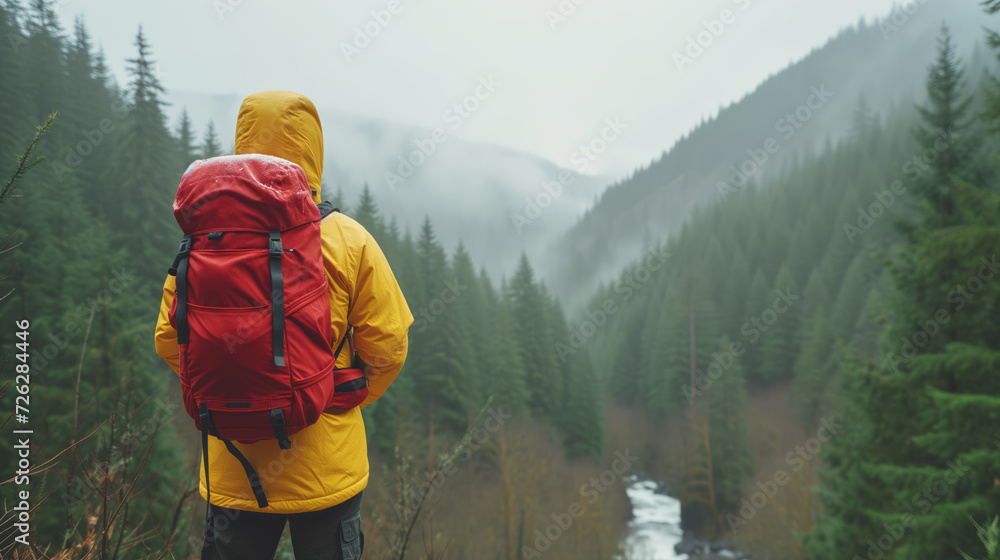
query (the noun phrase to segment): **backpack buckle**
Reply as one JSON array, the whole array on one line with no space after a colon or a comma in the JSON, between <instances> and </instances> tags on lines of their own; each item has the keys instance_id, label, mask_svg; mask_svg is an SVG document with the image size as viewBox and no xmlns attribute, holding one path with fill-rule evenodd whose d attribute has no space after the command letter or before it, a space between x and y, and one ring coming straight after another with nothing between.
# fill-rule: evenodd
<instances>
[{"instance_id":1,"label":"backpack buckle","mask_svg":"<svg viewBox=\"0 0 1000 560\"><path fill-rule=\"evenodd\" d=\"M210 412L207 407L207 403L202 402L199 407L199 417L202 430L203 431L210 434L215 435L215 429Z\"/></svg>"},{"instance_id":2,"label":"backpack buckle","mask_svg":"<svg viewBox=\"0 0 1000 560\"><path fill-rule=\"evenodd\" d=\"M192 242L192 238L189 236L184 236L181 241L178 251L179 254L185 254L189 253L191 248Z\"/></svg>"},{"instance_id":3,"label":"backpack buckle","mask_svg":"<svg viewBox=\"0 0 1000 560\"><path fill-rule=\"evenodd\" d=\"M187 258L190 252L192 244L192 235L184 235L181 240L177 255L176 255L172 265L168 270L168 274L172 276L176 276L181 261Z\"/></svg>"},{"instance_id":4,"label":"backpack buckle","mask_svg":"<svg viewBox=\"0 0 1000 560\"><path fill-rule=\"evenodd\" d=\"M277 408L270 411L270 417L275 437L279 443L279 448L284 449L291 449L291 443L288 436L287 429L282 408Z\"/></svg>"},{"instance_id":5,"label":"backpack buckle","mask_svg":"<svg viewBox=\"0 0 1000 560\"><path fill-rule=\"evenodd\" d=\"M282 242L281 241L280 234L272 234L269 238L268 246L270 255L280 257L283 252Z\"/></svg>"}]
</instances>

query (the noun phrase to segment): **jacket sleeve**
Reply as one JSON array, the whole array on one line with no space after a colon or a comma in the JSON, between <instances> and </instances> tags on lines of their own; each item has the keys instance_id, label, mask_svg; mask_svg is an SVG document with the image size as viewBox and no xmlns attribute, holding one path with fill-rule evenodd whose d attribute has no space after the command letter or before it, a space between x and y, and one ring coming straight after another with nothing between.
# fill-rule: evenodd
<instances>
[{"instance_id":1,"label":"jacket sleeve","mask_svg":"<svg viewBox=\"0 0 1000 560\"><path fill-rule=\"evenodd\" d=\"M384 255L372 236L365 231L365 241L360 251L349 314L349 323L354 326L353 339L354 348L360 359L368 366L369 396L360 406L364 407L381 397L396 377L405 362L408 342L407 332L413 321L412 314Z\"/></svg>"},{"instance_id":2,"label":"jacket sleeve","mask_svg":"<svg viewBox=\"0 0 1000 560\"><path fill-rule=\"evenodd\" d=\"M157 354L179 375L179 347L177 343L177 335L176 331L169 321L168 313L173 303L176 284L175 276L168 275L163 286L163 295L155 332L155 346Z\"/></svg>"}]
</instances>

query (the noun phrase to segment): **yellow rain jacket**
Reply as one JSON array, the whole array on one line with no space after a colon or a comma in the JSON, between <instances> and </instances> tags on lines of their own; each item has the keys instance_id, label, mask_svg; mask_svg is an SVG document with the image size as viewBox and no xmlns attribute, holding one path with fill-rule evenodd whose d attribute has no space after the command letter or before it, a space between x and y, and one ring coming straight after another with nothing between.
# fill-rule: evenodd
<instances>
[{"instance_id":1,"label":"yellow rain jacket","mask_svg":"<svg viewBox=\"0 0 1000 560\"><path fill-rule=\"evenodd\" d=\"M365 431L360 408L378 399L392 383L404 363L407 351L407 332L413 318L384 255L372 236L357 221L335 212L321 222L322 248L329 285L328 292L335 345L342 339L349 325L353 326L350 344L339 356L338 367L349 367L353 349L367 366L370 394L361 407L337 413L324 413L317 423L291 436L292 448L282 451L274 440L248 444L234 443L256 468L270 505L259 510L243 468L218 439L210 436L208 446L213 504L232 509L281 513L296 513L327 509L356 495L367 486L369 471ZM302 166L318 203L320 199L323 156L322 130L317 112L309 98L292 92L271 91L252 94L245 99L238 115L235 154L259 153L284 158ZM176 331L167 318L175 293L175 276L166 277L155 337L156 352L179 374L179 354ZM206 498L205 473L201 468L200 494Z\"/></svg>"}]
</instances>

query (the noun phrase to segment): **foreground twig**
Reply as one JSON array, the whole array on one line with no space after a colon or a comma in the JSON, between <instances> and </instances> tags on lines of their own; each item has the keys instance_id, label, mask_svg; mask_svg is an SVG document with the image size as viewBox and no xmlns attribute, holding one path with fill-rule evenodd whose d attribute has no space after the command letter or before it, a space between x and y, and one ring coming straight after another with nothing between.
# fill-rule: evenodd
<instances>
[{"instance_id":1,"label":"foreground twig","mask_svg":"<svg viewBox=\"0 0 1000 560\"><path fill-rule=\"evenodd\" d=\"M36 128L35 135L24 151L17 158L18 164L14 171L0 192L0 203L4 202L14 191L25 174L29 170L45 160L45 156L41 156L31 159L31 154L40 139L54 123L58 117L58 112L54 112L48 116L44 123Z\"/></svg>"}]
</instances>

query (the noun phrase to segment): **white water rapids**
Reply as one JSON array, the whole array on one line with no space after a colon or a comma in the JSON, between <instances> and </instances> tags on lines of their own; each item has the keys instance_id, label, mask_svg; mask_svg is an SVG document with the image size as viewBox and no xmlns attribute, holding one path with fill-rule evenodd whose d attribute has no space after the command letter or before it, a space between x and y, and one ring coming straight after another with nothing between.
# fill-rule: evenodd
<instances>
[{"instance_id":1,"label":"white water rapids","mask_svg":"<svg viewBox=\"0 0 1000 560\"><path fill-rule=\"evenodd\" d=\"M688 555L674 553L674 545L682 540L681 519L681 505L679 500L664 494L656 493L657 483L647 480L638 480L633 477L629 482L626 492L632 505L634 518L629 524L629 535L625 541L626 560L687 560Z\"/></svg>"}]
</instances>

